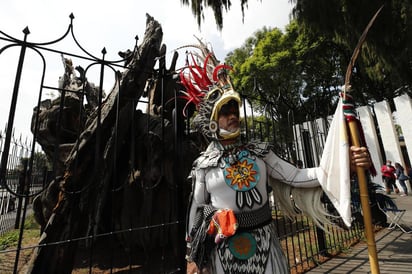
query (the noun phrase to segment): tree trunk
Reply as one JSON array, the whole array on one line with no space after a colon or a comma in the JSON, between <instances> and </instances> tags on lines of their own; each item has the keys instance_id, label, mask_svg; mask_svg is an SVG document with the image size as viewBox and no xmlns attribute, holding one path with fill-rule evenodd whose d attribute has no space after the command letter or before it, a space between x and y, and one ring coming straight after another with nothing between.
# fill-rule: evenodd
<instances>
[{"instance_id":1,"label":"tree trunk","mask_svg":"<svg viewBox=\"0 0 412 274\"><path fill-rule=\"evenodd\" d=\"M113 173L113 167L107 164L116 161L119 157L115 142L121 142L128 138L132 122L130 112L134 110L136 100L140 98L143 93L146 81L151 76L148 72L152 71L158 57L163 34L160 24L147 14L146 30L144 39L138 50L135 51L128 65L129 69L118 75L119 80L102 106L100 124L97 113L86 122L86 127L72 149L66 161L64 179L60 185L61 189L58 201L40 239L40 246L36 248L28 269L28 273L71 273L73 267L74 257L79 242L73 239L95 235L101 212L103 211L111 184ZM64 244L51 244L56 242L67 242Z\"/></svg>"}]
</instances>

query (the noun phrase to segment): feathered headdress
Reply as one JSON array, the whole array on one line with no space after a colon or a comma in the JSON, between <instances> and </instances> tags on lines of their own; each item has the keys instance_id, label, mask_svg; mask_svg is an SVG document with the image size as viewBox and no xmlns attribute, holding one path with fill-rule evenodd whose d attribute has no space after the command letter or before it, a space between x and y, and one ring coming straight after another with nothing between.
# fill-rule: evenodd
<instances>
[{"instance_id":1,"label":"feathered headdress","mask_svg":"<svg viewBox=\"0 0 412 274\"><path fill-rule=\"evenodd\" d=\"M234 90L227 71L233 69L225 64L219 64L212 51L206 50L203 43L203 47L202 54L187 52L186 65L180 72L180 80L185 89L181 91L182 97L188 101L183 111L186 114L186 108L192 103L196 106L198 113L193 121L195 128L207 137L213 139L229 139L237 137L241 131L225 136L219 135L218 121L218 114L222 106L232 100L236 101L240 107L241 103L239 94Z\"/></svg>"}]
</instances>

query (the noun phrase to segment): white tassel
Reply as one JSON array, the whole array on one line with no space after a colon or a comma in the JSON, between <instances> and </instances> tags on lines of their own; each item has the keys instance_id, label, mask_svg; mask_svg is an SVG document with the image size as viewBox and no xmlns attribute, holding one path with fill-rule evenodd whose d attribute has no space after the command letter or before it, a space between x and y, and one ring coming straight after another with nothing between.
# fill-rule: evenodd
<instances>
[{"instance_id":1,"label":"white tassel","mask_svg":"<svg viewBox=\"0 0 412 274\"><path fill-rule=\"evenodd\" d=\"M270 178L269 182L273 190L275 201L279 203L280 208L285 215L291 218L300 214L303 214L313 219L314 223L323 230L327 232L326 227L328 225L333 224L329 218L335 218L337 217L328 213L325 209L321 199L323 192L321 187L309 188L294 188L287 184L274 180Z\"/></svg>"}]
</instances>

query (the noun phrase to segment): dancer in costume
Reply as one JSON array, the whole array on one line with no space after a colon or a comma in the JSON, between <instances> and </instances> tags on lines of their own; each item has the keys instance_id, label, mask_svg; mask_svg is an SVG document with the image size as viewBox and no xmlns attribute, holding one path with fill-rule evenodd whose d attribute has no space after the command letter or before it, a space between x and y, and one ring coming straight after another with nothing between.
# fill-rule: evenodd
<instances>
[{"instance_id":1,"label":"dancer in costume","mask_svg":"<svg viewBox=\"0 0 412 274\"><path fill-rule=\"evenodd\" d=\"M281 249L272 219L268 195L271 186L276 199L286 212L293 212L296 206L305 214L311 217L320 227L329 221L321 203L322 190L317 179L317 168L298 169L290 163L278 157L266 143L241 143L239 109L241 102L239 95L233 88L227 72L228 66L218 65L212 73L208 73L207 56L203 68L196 65L188 66L188 73L181 72L181 82L186 88L185 95L189 101L198 104L198 113L193 122L197 130L207 137L210 142L209 146L194 163L191 175L193 186L187 219L187 233L186 238L188 249L186 259L190 262L195 262L197 266L196 273L289 273L287 262ZM366 148L352 148L352 164L366 168L370 167L370 159Z\"/></svg>"}]
</instances>

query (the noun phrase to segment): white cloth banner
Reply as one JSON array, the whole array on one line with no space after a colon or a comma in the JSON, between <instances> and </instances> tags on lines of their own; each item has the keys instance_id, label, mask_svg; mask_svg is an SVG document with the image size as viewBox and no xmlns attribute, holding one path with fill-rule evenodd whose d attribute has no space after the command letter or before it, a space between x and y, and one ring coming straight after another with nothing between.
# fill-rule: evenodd
<instances>
[{"instance_id":1,"label":"white cloth banner","mask_svg":"<svg viewBox=\"0 0 412 274\"><path fill-rule=\"evenodd\" d=\"M340 98L337 108L327 135L326 141L319 168L317 170L317 174L319 182L325 192L341 216L345 224L349 227L351 226L351 204L350 181L350 171L349 148L348 135L345 118L344 116L342 98Z\"/></svg>"}]
</instances>

